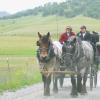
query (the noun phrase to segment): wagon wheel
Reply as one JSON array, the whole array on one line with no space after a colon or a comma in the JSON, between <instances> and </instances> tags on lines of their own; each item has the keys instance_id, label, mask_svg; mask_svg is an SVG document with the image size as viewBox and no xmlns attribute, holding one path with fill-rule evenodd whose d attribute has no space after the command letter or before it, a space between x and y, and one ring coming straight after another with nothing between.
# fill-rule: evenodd
<instances>
[{"instance_id":1,"label":"wagon wheel","mask_svg":"<svg viewBox=\"0 0 100 100\"><path fill-rule=\"evenodd\" d=\"M97 76L98 68L98 64L95 65L94 74L94 86L96 89L97 83Z\"/></svg>"},{"instance_id":2,"label":"wagon wheel","mask_svg":"<svg viewBox=\"0 0 100 100\"><path fill-rule=\"evenodd\" d=\"M93 86L93 68L91 66L90 73L90 89L92 92Z\"/></svg>"}]
</instances>

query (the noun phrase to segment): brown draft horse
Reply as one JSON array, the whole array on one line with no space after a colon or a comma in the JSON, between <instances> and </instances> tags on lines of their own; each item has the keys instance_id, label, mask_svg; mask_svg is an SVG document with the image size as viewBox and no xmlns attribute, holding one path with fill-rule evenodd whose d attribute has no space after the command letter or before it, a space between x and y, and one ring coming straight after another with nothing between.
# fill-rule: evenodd
<instances>
[{"instance_id":1,"label":"brown draft horse","mask_svg":"<svg viewBox=\"0 0 100 100\"><path fill-rule=\"evenodd\" d=\"M38 35L39 39L37 42L37 46L39 47L37 51L37 57L39 62L40 68L40 69L44 71L44 70L48 71L52 71L56 70L56 72L59 68L60 67L59 58L56 54L55 56L53 45L53 43L50 38L50 34L49 32L45 35L42 36L38 31ZM51 76L53 74L49 73L44 73L46 74L42 73L41 72L43 82L44 84L44 96L49 96L50 94L50 90ZM56 75L53 75L53 90L56 94L58 91L57 80L59 75L58 74L54 74Z\"/></svg>"}]
</instances>

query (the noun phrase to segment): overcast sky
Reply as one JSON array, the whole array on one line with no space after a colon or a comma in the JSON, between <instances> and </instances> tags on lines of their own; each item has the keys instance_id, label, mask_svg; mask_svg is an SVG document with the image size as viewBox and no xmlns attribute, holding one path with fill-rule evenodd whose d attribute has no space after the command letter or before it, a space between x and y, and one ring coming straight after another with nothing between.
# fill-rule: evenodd
<instances>
[{"instance_id":1,"label":"overcast sky","mask_svg":"<svg viewBox=\"0 0 100 100\"><path fill-rule=\"evenodd\" d=\"M66 0L0 0L0 11L6 11L12 14L22 10L24 10L36 7L37 6L42 5L48 2L59 2L57 3L62 2Z\"/></svg>"}]
</instances>

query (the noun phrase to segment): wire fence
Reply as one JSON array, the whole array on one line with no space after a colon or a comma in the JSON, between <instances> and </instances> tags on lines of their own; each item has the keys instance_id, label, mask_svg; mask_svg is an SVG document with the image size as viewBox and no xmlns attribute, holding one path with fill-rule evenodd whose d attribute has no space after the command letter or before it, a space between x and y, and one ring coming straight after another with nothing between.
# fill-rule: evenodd
<instances>
[{"instance_id":1,"label":"wire fence","mask_svg":"<svg viewBox=\"0 0 100 100\"><path fill-rule=\"evenodd\" d=\"M0 61L0 91L9 90L14 90L27 85L31 85L31 84L39 82L41 80L38 66L36 58L30 57L10 57L4 58L6 57L2 58L1 56Z\"/></svg>"}]
</instances>

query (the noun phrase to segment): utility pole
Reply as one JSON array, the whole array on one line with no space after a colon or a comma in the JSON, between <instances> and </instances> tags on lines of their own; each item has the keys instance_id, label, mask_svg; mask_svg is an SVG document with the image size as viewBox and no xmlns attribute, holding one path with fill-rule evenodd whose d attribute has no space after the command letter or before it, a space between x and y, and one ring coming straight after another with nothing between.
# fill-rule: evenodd
<instances>
[{"instance_id":1,"label":"utility pole","mask_svg":"<svg viewBox=\"0 0 100 100\"><path fill-rule=\"evenodd\" d=\"M57 32L57 39L59 39L59 34L58 23L58 16L56 14L56 20Z\"/></svg>"}]
</instances>

